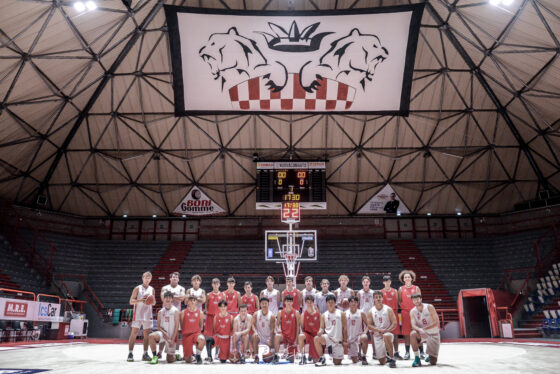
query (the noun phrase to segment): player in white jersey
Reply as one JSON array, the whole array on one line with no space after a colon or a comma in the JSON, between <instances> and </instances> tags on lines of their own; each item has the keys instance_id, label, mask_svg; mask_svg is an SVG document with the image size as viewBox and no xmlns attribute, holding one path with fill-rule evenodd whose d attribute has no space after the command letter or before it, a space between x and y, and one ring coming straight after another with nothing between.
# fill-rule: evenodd
<instances>
[{"instance_id":1,"label":"player in white jersey","mask_svg":"<svg viewBox=\"0 0 560 374\"><path fill-rule=\"evenodd\" d=\"M245 355L249 348L249 333L251 329L252 316L248 312L248 306L242 303L239 307L239 314L234 318L233 323L232 350L234 352L236 351L240 353L240 363L243 364L245 363Z\"/></svg>"},{"instance_id":2,"label":"player in white jersey","mask_svg":"<svg viewBox=\"0 0 560 374\"><path fill-rule=\"evenodd\" d=\"M274 353L274 342L273 340L274 336L275 316L269 309L269 299L263 296L260 300L260 309L252 316L252 329L253 333L252 338L254 360L255 364L259 362L258 351L259 344L268 345L270 351Z\"/></svg>"},{"instance_id":3,"label":"player in white jersey","mask_svg":"<svg viewBox=\"0 0 560 374\"><path fill-rule=\"evenodd\" d=\"M185 297L185 287L178 285L179 279L179 272L174 272L170 274L170 284L166 285L167 286L162 287L160 297L163 303L164 299L164 295L167 291L171 292L173 296L172 305L176 307L181 312L181 307Z\"/></svg>"},{"instance_id":4,"label":"player in white jersey","mask_svg":"<svg viewBox=\"0 0 560 374\"><path fill-rule=\"evenodd\" d=\"M425 361L432 365L436 365L440 346L440 333L439 329L440 325L439 317L433 305L422 302L422 296L418 293L413 293L411 298L415 306L410 312L412 330L410 335L412 347L415 357L412 367L416 367L421 366L421 362L419 354L419 345L424 341L427 343L426 352L428 356Z\"/></svg>"},{"instance_id":5,"label":"player in white jersey","mask_svg":"<svg viewBox=\"0 0 560 374\"><path fill-rule=\"evenodd\" d=\"M315 347L320 357L315 366L325 366L326 362L323 350L323 345L327 346L329 353L332 356L334 365L341 365L342 360L344 357L344 350L343 345L347 344L347 328L346 315L341 311L336 308L336 297L333 295L327 295L326 300L328 310L321 315L320 328L317 335L314 340Z\"/></svg>"},{"instance_id":6,"label":"player in white jersey","mask_svg":"<svg viewBox=\"0 0 560 374\"><path fill-rule=\"evenodd\" d=\"M371 281L369 276L365 275L362 278L362 284L363 288L357 292L357 296L359 301L359 307L363 312L367 314L374 305L373 296L373 290L370 289L370 285Z\"/></svg>"},{"instance_id":7,"label":"player in white jersey","mask_svg":"<svg viewBox=\"0 0 560 374\"><path fill-rule=\"evenodd\" d=\"M266 279L267 288L260 292L260 298L266 297L269 301L269 310L275 317L278 313L281 301L280 296L280 292L274 288L275 278L269 275Z\"/></svg>"},{"instance_id":8,"label":"player in white jersey","mask_svg":"<svg viewBox=\"0 0 560 374\"><path fill-rule=\"evenodd\" d=\"M367 361L366 357L368 346L368 338L364 328L367 324L367 317L363 310L358 309L358 298L355 296L350 296L349 303L350 301L350 309L344 312L346 315L346 319L348 334L348 355L354 364L361 360L363 365L367 365ZM364 355L360 356L360 348Z\"/></svg>"},{"instance_id":9,"label":"player in white jersey","mask_svg":"<svg viewBox=\"0 0 560 374\"><path fill-rule=\"evenodd\" d=\"M200 287L202 280L200 275L194 275L191 279L192 288L188 289L185 296L196 296L196 309L202 312L202 308L206 301L206 294L205 290Z\"/></svg>"},{"instance_id":10,"label":"player in white jersey","mask_svg":"<svg viewBox=\"0 0 560 374\"><path fill-rule=\"evenodd\" d=\"M342 310L347 310L349 307L349 305L345 307L343 304L346 305L350 297L354 295L354 291L347 287L349 280L348 276L344 275L340 275L339 280L340 287L334 292L336 296L336 301L337 309Z\"/></svg>"},{"instance_id":11,"label":"player in white jersey","mask_svg":"<svg viewBox=\"0 0 560 374\"><path fill-rule=\"evenodd\" d=\"M317 292L317 291L313 286L313 279L310 275L305 278L305 289L301 290L302 294L301 311L305 310L305 303L306 297L310 295L314 297Z\"/></svg>"},{"instance_id":12,"label":"player in white jersey","mask_svg":"<svg viewBox=\"0 0 560 374\"><path fill-rule=\"evenodd\" d=\"M368 338L364 328L367 323L366 313L360 309L358 309L358 298L354 296L349 297L350 308L345 311L347 323L348 343L348 354L353 363L357 363L360 358L361 360L363 365L368 365L366 357L368 346ZM360 347L364 356L360 357Z\"/></svg>"},{"instance_id":13,"label":"player in white jersey","mask_svg":"<svg viewBox=\"0 0 560 374\"><path fill-rule=\"evenodd\" d=\"M135 287L129 300L130 305L134 306L133 320L131 323L131 333L129 339L129 353L127 361L131 362L134 361L133 356L133 350L137 334L140 328L143 328L143 333L144 339L143 343L144 347L144 353L142 357L142 361L152 361L148 354L148 338L153 326L153 315L152 305L147 305L145 302L149 295L155 296L155 290L149 285L152 279L152 274L149 272L145 272L142 276L142 284Z\"/></svg>"},{"instance_id":14,"label":"player in white jersey","mask_svg":"<svg viewBox=\"0 0 560 374\"><path fill-rule=\"evenodd\" d=\"M158 364L158 356L156 353L156 343L165 344L166 358L167 362L170 363L174 362L176 358L175 354L180 320L180 312L172 303L175 295L170 291L166 291L163 296L163 308L158 312L157 323L157 331L153 332L149 335L149 344L153 354L151 364Z\"/></svg>"},{"instance_id":15,"label":"player in white jersey","mask_svg":"<svg viewBox=\"0 0 560 374\"><path fill-rule=\"evenodd\" d=\"M388 357L389 366L392 368L396 367L394 356L393 342L394 336L392 332L397 324L396 316L393 310L388 306L383 304L383 293L380 291L374 291L374 306L369 312L367 316L368 322L367 321L368 328L373 334L372 342L374 346L376 357L383 366L386 362Z\"/></svg>"}]
</instances>

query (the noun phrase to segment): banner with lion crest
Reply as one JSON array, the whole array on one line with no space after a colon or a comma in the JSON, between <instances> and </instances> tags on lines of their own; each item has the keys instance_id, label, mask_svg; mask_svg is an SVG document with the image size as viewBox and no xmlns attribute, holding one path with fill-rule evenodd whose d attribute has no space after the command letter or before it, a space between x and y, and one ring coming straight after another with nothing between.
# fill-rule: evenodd
<instances>
[{"instance_id":1,"label":"banner with lion crest","mask_svg":"<svg viewBox=\"0 0 560 374\"><path fill-rule=\"evenodd\" d=\"M241 11L165 6L171 50L176 115L252 112L286 113L333 112L408 115L412 76L419 30L424 4L402 6L332 11L292 12L275 12Z\"/></svg>"}]
</instances>

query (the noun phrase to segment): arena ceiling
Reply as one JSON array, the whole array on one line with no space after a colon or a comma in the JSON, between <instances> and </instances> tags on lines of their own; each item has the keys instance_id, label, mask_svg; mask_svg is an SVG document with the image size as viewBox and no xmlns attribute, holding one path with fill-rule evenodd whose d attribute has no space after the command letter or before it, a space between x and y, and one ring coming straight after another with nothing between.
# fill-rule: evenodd
<instances>
[{"instance_id":1,"label":"arena ceiling","mask_svg":"<svg viewBox=\"0 0 560 374\"><path fill-rule=\"evenodd\" d=\"M233 216L277 214L255 210L255 153L266 159L328 159L328 210L314 213L351 216L376 192L389 182L410 210L418 214L491 213L511 211L514 203L534 198L542 188L556 193L560 187L559 135L560 61L560 2L556 0L514 0L512 5L493 6L486 0L427 0L416 57L410 117L347 115L238 115L174 117L169 48L162 4L238 9L297 10L361 8L415 3L420 1L376 0L199 0L195 1L131 0L97 0L97 10L79 13L70 0L2 1L0 15L0 198L32 207L40 193L48 197L47 209L86 216L168 216L192 185L197 185Z\"/></svg>"}]
</instances>

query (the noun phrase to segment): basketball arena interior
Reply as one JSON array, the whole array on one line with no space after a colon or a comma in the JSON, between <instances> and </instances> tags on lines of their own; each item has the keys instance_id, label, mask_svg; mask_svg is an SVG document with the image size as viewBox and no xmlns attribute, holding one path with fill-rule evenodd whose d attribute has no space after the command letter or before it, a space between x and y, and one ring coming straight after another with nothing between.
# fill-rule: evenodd
<instances>
[{"instance_id":1,"label":"basketball arena interior","mask_svg":"<svg viewBox=\"0 0 560 374\"><path fill-rule=\"evenodd\" d=\"M342 372L350 367L360 372L431 371L442 373L559 373L560 350L560 0L2 0L0 10L0 373L172 373L195 369L199 372Z\"/></svg>"}]
</instances>

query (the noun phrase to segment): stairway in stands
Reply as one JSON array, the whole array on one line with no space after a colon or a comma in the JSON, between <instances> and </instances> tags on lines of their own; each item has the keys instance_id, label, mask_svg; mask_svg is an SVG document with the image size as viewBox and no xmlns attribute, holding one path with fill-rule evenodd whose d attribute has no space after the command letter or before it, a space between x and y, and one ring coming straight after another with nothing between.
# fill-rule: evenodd
<instances>
[{"instance_id":1,"label":"stairway in stands","mask_svg":"<svg viewBox=\"0 0 560 374\"><path fill-rule=\"evenodd\" d=\"M151 286L155 289L157 302L155 310L161 307L161 301L159 296L161 292L161 288L169 283L169 274L175 272L179 272L192 246L192 242L176 242L178 241L170 243L166 251L162 256L152 272L152 279ZM183 279L180 279L180 284L187 288L186 284L191 283L185 279L182 273Z\"/></svg>"},{"instance_id":2,"label":"stairway in stands","mask_svg":"<svg viewBox=\"0 0 560 374\"><path fill-rule=\"evenodd\" d=\"M429 303L434 305L436 309L455 309L458 307L446 288L437 276L415 243L411 240L392 240L391 243L403 266L403 269L411 270L415 272L417 277L415 284L420 287L422 295L423 302ZM446 321L457 321L458 317L457 313L445 313Z\"/></svg>"},{"instance_id":3,"label":"stairway in stands","mask_svg":"<svg viewBox=\"0 0 560 374\"><path fill-rule=\"evenodd\" d=\"M5 288L18 290L22 288L17 284L12 281L10 277L6 274L2 273L1 269L0 272L0 288Z\"/></svg>"},{"instance_id":4,"label":"stairway in stands","mask_svg":"<svg viewBox=\"0 0 560 374\"><path fill-rule=\"evenodd\" d=\"M514 332L515 338L542 338L541 328L543 323L544 315L544 310L560 310L560 297L555 297L557 298L550 299L542 309L537 313L533 315L524 317L518 323L518 327L514 327Z\"/></svg>"}]
</instances>

